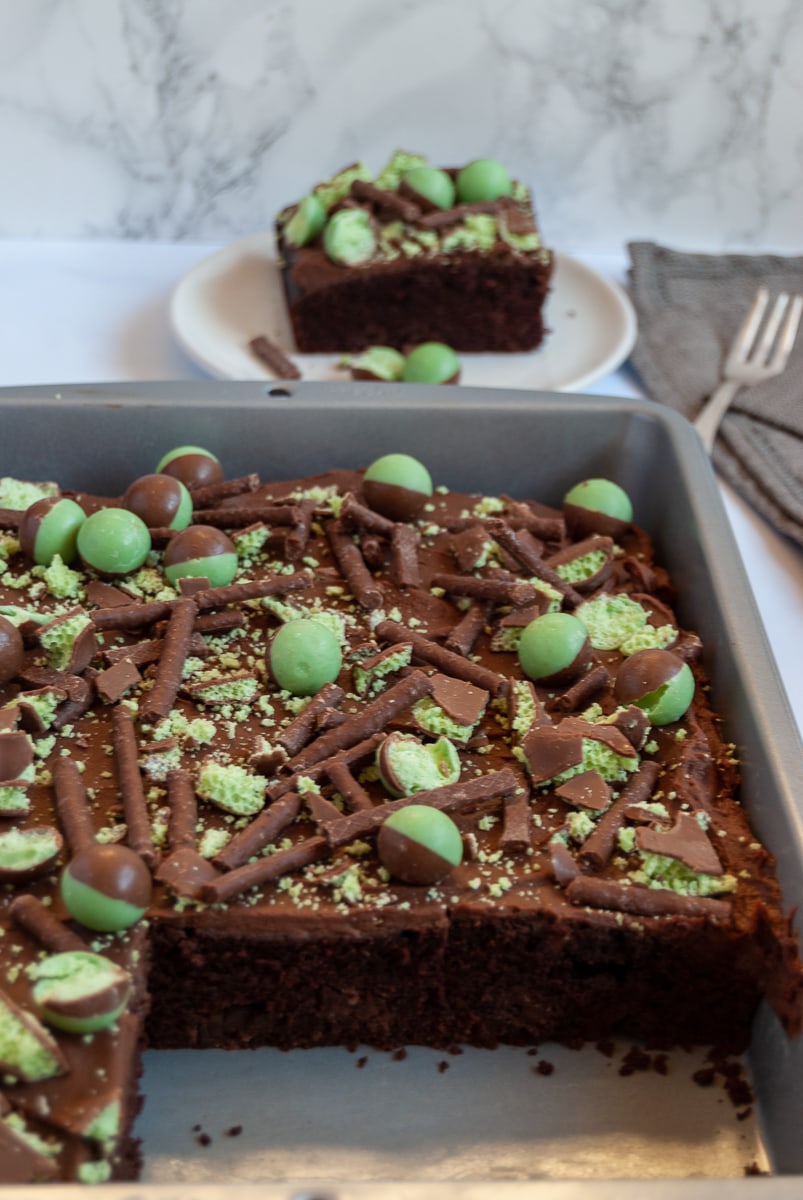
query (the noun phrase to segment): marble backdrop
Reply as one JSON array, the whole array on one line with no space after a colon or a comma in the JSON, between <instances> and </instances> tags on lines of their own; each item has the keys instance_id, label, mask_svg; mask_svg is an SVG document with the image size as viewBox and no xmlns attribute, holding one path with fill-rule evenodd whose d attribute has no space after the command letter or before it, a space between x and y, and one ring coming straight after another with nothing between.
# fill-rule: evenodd
<instances>
[{"instance_id":1,"label":"marble backdrop","mask_svg":"<svg viewBox=\"0 0 803 1200\"><path fill-rule=\"evenodd\" d=\"M683 248L803 250L803 6L796 0L20 0L0 0L0 236L227 241L268 225L276 209L357 156L377 169L396 146L425 152L438 164L454 164L493 154L535 187L542 223L551 244L572 251L616 251L630 238L652 237Z\"/></svg>"}]
</instances>

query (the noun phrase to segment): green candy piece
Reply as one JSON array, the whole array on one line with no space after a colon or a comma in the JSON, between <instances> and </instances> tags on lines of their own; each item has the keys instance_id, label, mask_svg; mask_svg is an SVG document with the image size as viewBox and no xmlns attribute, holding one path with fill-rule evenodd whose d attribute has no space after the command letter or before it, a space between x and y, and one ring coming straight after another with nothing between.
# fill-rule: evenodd
<instances>
[{"instance_id":1,"label":"green candy piece","mask_svg":"<svg viewBox=\"0 0 803 1200\"><path fill-rule=\"evenodd\" d=\"M111 843L107 844L93 844L78 852L62 872L60 887L62 899L71 916L87 928L102 932L114 932L129 928L143 916L150 902L152 886L150 873L140 857L127 846Z\"/></svg>"},{"instance_id":2,"label":"green candy piece","mask_svg":"<svg viewBox=\"0 0 803 1200\"><path fill-rule=\"evenodd\" d=\"M283 231L285 240L291 245L298 248L308 244L320 233L326 222L326 211L320 199L314 195L306 195L298 204L296 210L285 226Z\"/></svg>"},{"instance_id":3,"label":"green candy piece","mask_svg":"<svg viewBox=\"0 0 803 1200\"><path fill-rule=\"evenodd\" d=\"M329 259L338 264L346 266L358 266L370 260L376 251L377 242L370 216L364 209L341 209L333 214L325 226L323 237L324 249Z\"/></svg>"},{"instance_id":4,"label":"green candy piece","mask_svg":"<svg viewBox=\"0 0 803 1200\"><path fill-rule=\"evenodd\" d=\"M391 347L378 345L369 347L359 354L347 355L341 360L343 365L349 367L355 379L376 379L384 381L397 381L401 379L405 360L401 352Z\"/></svg>"},{"instance_id":5,"label":"green candy piece","mask_svg":"<svg viewBox=\"0 0 803 1200\"><path fill-rule=\"evenodd\" d=\"M166 546L163 558L163 566L167 580L177 588L182 577L207 578L212 587L226 586L233 581L238 565L238 555L234 544L227 534L215 527L202 525L191 525L176 534Z\"/></svg>"},{"instance_id":6,"label":"green candy piece","mask_svg":"<svg viewBox=\"0 0 803 1200\"><path fill-rule=\"evenodd\" d=\"M495 159L481 158L471 162L460 171L457 178L457 199L463 203L474 203L492 201L511 194L513 187L512 179L507 169Z\"/></svg>"},{"instance_id":7,"label":"green candy piece","mask_svg":"<svg viewBox=\"0 0 803 1200\"><path fill-rule=\"evenodd\" d=\"M174 587L178 587L181 578L207 578L211 587L225 587L233 581L238 565L238 557L236 553L223 553L181 562L165 568L165 574L168 580Z\"/></svg>"},{"instance_id":8,"label":"green candy piece","mask_svg":"<svg viewBox=\"0 0 803 1200\"><path fill-rule=\"evenodd\" d=\"M338 639L327 627L311 618L302 617L288 622L279 629L272 639L268 652L268 665L275 681L280 688L298 696L308 696L316 694L326 682L335 682L340 672L342 661L342 653Z\"/></svg>"},{"instance_id":9,"label":"green candy piece","mask_svg":"<svg viewBox=\"0 0 803 1200\"><path fill-rule=\"evenodd\" d=\"M390 815L382 825L418 844L453 867L461 863L463 852L463 844L460 832L454 821L445 812L425 804L410 804Z\"/></svg>"},{"instance_id":10,"label":"green candy piece","mask_svg":"<svg viewBox=\"0 0 803 1200\"><path fill-rule=\"evenodd\" d=\"M442 384L454 379L460 373L460 362L455 352L447 345L437 342L427 342L418 346L408 354L405 360L401 376L402 381L412 383Z\"/></svg>"},{"instance_id":11,"label":"green candy piece","mask_svg":"<svg viewBox=\"0 0 803 1200\"><path fill-rule=\"evenodd\" d=\"M409 490L431 495L433 490L432 480L427 468L412 456L402 453L391 453L374 460L366 470L364 476L365 480L402 487Z\"/></svg>"},{"instance_id":12,"label":"green candy piece","mask_svg":"<svg viewBox=\"0 0 803 1200\"><path fill-rule=\"evenodd\" d=\"M522 631L518 646L518 656L522 669L529 678L535 680L547 679L571 667L583 650L587 639L587 630L580 620L569 613L546 613L530 622Z\"/></svg>"},{"instance_id":13,"label":"green candy piece","mask_svg":"<svg viewBox=\"0 0 803 1200\"><path fill-rule=\"evenodd\" d=\"M403 182L413 191L431 203L442 209L448 209L454 205L456 192L454 182L447 172L441 169L429 166L417 166L407 171L402 178Z\"/></svg>"},{"instance_id":14,"label":"green candy piece","mask_svg":"<svg viewBox=\"0 0 803 1200\"><path fill-rule=\"evenodd\" d=\"M78 531L77 548L82 561L89 567L105 575L124 576L138 569L145 561L151 549L151 538L147 526L137 515L123 508L107 508L99 510L87 517Z\"/></svg>"},{"instance_id":15,"label":"green candy piece","mask_svg":"<svg viewBox=\"0 0 803 1200\"><path fill-rule=\"evenodd\" d=\"M63 497L54 501L47 499L35 503L25 516L42 513L38 530L35 536L32 557L36 565L49 566L58 555L65 564L71 563L75 557L78 532L86 519L86 513L77 502L67 497Z\"/></svg>"},{"instance_id":16,"label":"green candy piece","mask_svg":"<svg viewBox=\"0 0 803 1200\"><path fill-rule=\"evenodd\" d=\"M129 975L122 968L99 954L77 950L52 954L30 967L29 974L33 981L32 996L41 1017L51 1026L73 1034L89 1034L110 1027L123 1012L131 995L132 983Z\"/></svg>"},{"instance_id":17,"label":"green candy piece","mask_svg":"<svg viewBox=\"0 0 803 1200\"><path fill-rule=\"evenodd\" d=\"M685 715L693 698L695 687L693 674L687 663L683 663L679 672L671 681L635 702L647 713L652 725L661 726L673 723Z\"/></svg>"},{"instance_id":18,"label":"green candy piece","mask_svg":"<svg viewBox=\"0 0 803 1200\"><path fill-rule=\"evenodd\" d=\"M158 462L155 469L156 473L163 472L165 469L174 459L187 456L200 456L212 459L215 463L220 462L215 455L211 452L202 447L194 445L182 445L167 452Z\"/></svg>"},{"instance_id":19,"label":"green candy piece","mask_svg":"<svg viewBox=\"0 0 803 1200\"><path fill-rule=\"evenodd\" d=\"M635 704L644 710L653 725L661 726L673 723L681 718L687 711L693 699L695 688L694 676L688 664L670 651L659 648L648 648L636 652L625 659L619 668L615 682L615 695L620 702Z\"/></svg>"},{"instance_id":20,"label":"green candy piece","mask_svg":"<svg viewBox=\"0 0 803 1200\"><path fill-rule=\"evenodd\" d=\"M591 478L577 484L568 491L564 498L564 504L602 513L623 522L630 522L633 517L633 509L629 496L618 484L603 478Z\"/></svg>"},{"instance_id":21,"label":"green candy piece","mask_svg":"<svg viewBox=\"0 0 803 1200\"><path fill-rule=\"evenodd\" d=\"M382 784L391 795L398 797L413 795L417 792L457 782L460 776L461 765L458 753L452 742L446 737L439 737L435 743L425 743L413 735L393 731L376 751L376 763Z\"/></svg>"}]
</instances>

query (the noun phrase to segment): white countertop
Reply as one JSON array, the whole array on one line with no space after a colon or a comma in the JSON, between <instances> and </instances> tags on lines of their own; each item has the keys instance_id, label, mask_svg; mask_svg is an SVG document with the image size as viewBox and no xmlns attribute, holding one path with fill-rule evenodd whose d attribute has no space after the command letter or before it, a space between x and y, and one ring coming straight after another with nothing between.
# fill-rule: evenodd
<instances>
[{"instance_id":1,"label":"white countertop","mask_svg":"<svg viewBox=\"0 0 803 1200\"><path fill-rule=\"evenodd\" d=\"M218 246L212 244L85 241L0 241L0 386L114 381L185 380L209 378L181 350L170 334L169 297L183 274ZM803 551L777 535L723 485L723 497L787 695L799 727L803 731L803 674L797 666L803 642ZM605 377L586 390L594 394L616 396L640 395L634 377L624 368ZM622 282L626 268L624 253L583 259L609 278ZM0 475L14 471L0 460Z\"/></svg>"}]
</instances>

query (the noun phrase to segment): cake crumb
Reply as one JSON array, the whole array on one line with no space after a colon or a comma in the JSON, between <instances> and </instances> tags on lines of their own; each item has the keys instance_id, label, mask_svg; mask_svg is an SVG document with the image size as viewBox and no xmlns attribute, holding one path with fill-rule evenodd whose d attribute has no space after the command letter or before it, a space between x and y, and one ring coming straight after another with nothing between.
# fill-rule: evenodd
<instances>
[{"instance_id":1,"label":"cake crumb","mask_svg":"<svg viewBox=\"0 0 803 1200\"><path fill-rule=\"evenodd\" d=\"M438 1072L442 1074L449 1069L450 1064L444 1060L442 1060L437 1064L437 1068Z\"/></svg>"}]
</instances>

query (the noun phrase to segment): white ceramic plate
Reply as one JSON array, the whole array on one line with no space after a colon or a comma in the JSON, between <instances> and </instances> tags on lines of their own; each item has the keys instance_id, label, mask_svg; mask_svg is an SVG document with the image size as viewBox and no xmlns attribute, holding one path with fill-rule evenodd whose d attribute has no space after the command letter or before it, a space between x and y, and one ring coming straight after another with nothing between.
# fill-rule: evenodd
<instances>
[{"instance_id":1,"label":"white ceramic plate","mask_svg":"<svg viewBox=\"0 0 803 1200\"><path fill-rule=\"evenodd\" d=\"M306 381L344 380L349 376L338 364L338 354L296 355L270 232L246 237L210 255L189 271L179 283L172 297L171 318L174 334L187 355L216 378L244 380L272 379L272 375L247 346L251 338L264 333L295 359ZM551 331L541 349L523 354L461 354L461 383L474 386L505 387L554 391L578 391L617 368L629 355L636 336L636 318L628 298L620 288L574 258L557 253L553 286L546 307L546 324Z\"/></svg>"}]
</instances>

